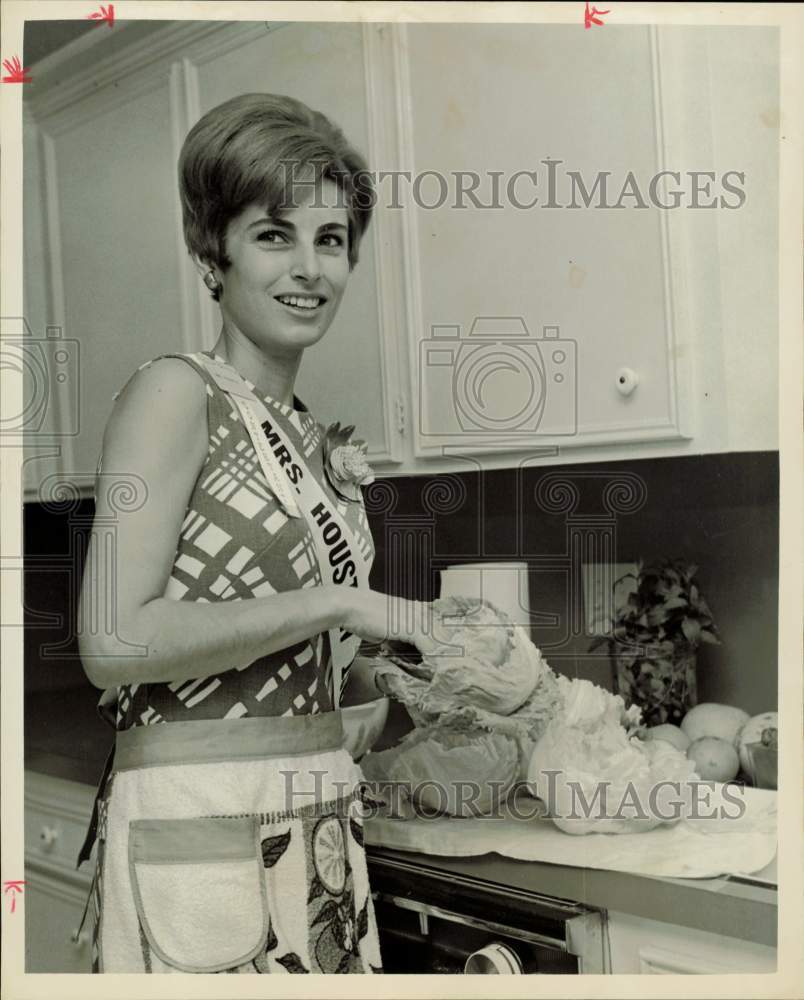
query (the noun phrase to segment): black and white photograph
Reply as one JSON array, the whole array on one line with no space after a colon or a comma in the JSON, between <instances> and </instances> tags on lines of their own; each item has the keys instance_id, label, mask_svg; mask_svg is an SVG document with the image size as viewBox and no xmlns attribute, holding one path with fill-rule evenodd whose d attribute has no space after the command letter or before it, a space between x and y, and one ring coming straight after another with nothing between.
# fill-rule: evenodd
<instances>
[{"instance_id":1,"label":"black and white photograph","mask_svg":"<svg viewBox=\"0 0 804 1000\"><path fill-rule=\"evenodd\" d=\"M800 6L749 4L66 3L10 2L3 16L3 250L1 458L3 462L3 995L107 996L102 975L133 974L120 996L164 995L145 975L178 974L165 988L190 999L205 975L368 974L394 977L345 995L570 995L573 976L591 976L583 995L616 996L618 977L639 975L639 994L794 997L800 987L802 749L801 568L801 137ZM549 976L532 987L467 985L460 976ZM237 995L291 995L286 982Z\"/></svg>"}]
</instances>

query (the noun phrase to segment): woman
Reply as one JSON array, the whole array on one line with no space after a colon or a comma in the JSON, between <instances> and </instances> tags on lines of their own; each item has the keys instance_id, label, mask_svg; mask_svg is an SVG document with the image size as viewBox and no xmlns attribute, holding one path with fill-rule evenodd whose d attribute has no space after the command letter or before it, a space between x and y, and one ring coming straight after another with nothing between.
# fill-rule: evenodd
<instances>
[{"instance_id":1,"label":"woman","mask_svg":"<svg viewBox=\"0 0 804 1000\"><path fill-rule=\"evenodd\" d=\"M355 788L362 774L344 747L339 705L347 676L353 700L377 697L369 660L354 657L360 639L389 637L389 598L366 587L374 551L359 486L370 479L359 448L335 427L329 438L292 391L304 351L323 337L337 312L371 214L364 161L326 117L287 97L251 93L231 100L207 113L189 133L181 153L179 175L186 243L221 311L221 333L212 351L160 357L141 366L119 394L103 438L103 477L139 477L146 496L137 510L117 514L116 579L108 579L92 536L83 583L82 604L116 586L117 635L80 637L81 656L91 683L116 695L116 741L82 858L87 857L97 825L98 859L93 887L93 972L382 972ZM411 623L393 633L425 651L433 645L423 628L429 606L400 600L392 620ZM109 516L108 491L97 489L96 517Z\"/></svg>"}]
</instances>

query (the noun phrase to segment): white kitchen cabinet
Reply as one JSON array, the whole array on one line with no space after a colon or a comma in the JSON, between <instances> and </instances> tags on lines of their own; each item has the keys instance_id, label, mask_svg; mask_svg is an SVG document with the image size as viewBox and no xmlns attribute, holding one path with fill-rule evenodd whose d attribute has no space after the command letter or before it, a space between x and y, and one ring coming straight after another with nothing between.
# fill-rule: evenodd
<instances>
[{"instance_id":1,"label":"white kitchen cabinet","mask_svg":"<svg viewBox=\"0 0 804 1000\"><path fill-rule=\"evenodd\" d=\"M728 974L737 971L748 974L766 974L775 972L777 965L777 950L758 943L711 933L609 910L608 927L612 974Z\"/></svg>"},{"instance_id":2,"label":"white kitchen cabinet","mask_svg":"<svg viewBox=\"0 0 804 1000\"><path fill-rule=\"evenodd\" d=\"M57 441L61 456L29 463L26 496L53 469L88 491L113 395L141 361L158 353L209 348L218 332L217 312L184 250L174 167L184 135L203 112L240 92L289 93L330 115L365 154L377 177L378 203L339 316L301 368L296 390L322 422L354 423L368 443L371 465L386 475L744 450L776 449L776 216L778 141L777 55L771 30L628 27L591 33L571 25L257 22L127 22L106 39L100 31L41 62L25 95L25 290L34 335L42 339L49 325L76 342L77 374L61 384L51 379L54 421L63 432L75 415L77 428ZM639 198L626 194L621 209L584 207L579 187L572 198L573 170L589 191L600 173L608 174L609 203L615 203L632 175L644 201L651 177L660 169L681 171L688 203L691 170L745 171L747 197L740 211L638 208ZM458 193L460 171L477 173L482 209ZM550 169L556 170L555 208L543 207ZM410 171L394 197L391 171ZM515 208L506 185L519 172L513 195L529 208ZM757 253L740 253L744 232ZM734 109L751 108L737 129Z\"/></svg>"},{"instance_id":3,"label":"white kitchen cabinet","mask_svg":"<svg viewBox=\"0 0 804 1000\"><path fill-rule=\"evenodd\" d=\"M409 25L405 28L410 94L410 165L415 177L431 170L448 179L470 170L480 175L479 198L487 207L470 211L468 198L459 199L453 182L443 206L432 208L443 195L433 178L423 186L409 222L417 252L411 259L417 312L410 326L414 397L418 398L415 444L417 456L439 455L447 445L477 453L527 450L544 444L562 447L683 438L680 361L687 346L671 311L678 292L671 282L668 213L630 194L616 206L630 173L647 201L650 178L660 169L661 107L657 100L658 60L655 32L646 27L615 31L591 42L571 25L505 24ZM596 179L603 185L585 208L580 182L591 192ZM493 196L491 171L500 172L499 193Z\"/></svg>"},{"instance_id":4,"label":"white kitchen cabinet","mask_svg":"<svg viewBox=\"0 0 804 1000\"><path fill-rule=\"evenodd\" d=\"M25 771L25 955L26 971L32 973L89 973L91 969L91 914L88 914L82 930L78 932L95 864L95 853L77 870L76 863L92 811L95 791L90 786L30 771Z\"/></svg>"},{"instance_id":5,"label":"white kitchen cabinet","mask_svg":"<svg viewBox=\"0 0 804 1000\"><path fill-rule=\"evenodd\" d=\"M518 172L535 171L535 188L522 175L516 190L522 203L537 194L540 207L515 209L504 192L496 208L454 210L456 183L441 188L433 175L420 191L426 206L401 214L403 226L412 429L410 463L418 472L778 449L778 79L778 41L774 29L628 26L594 36L567 25L409 24L396 35L397 108L405 168L415 176L473 171L482 177L478 193L485 205L493 204L493 172L503 185ZM633 176L643 201L626 195L626 209L584 208L580 187L573 194L572 171L584 180L587 191L605 173L612 204ZM681 191L681 208L660 210L649 195L651 179L662 170L675 172L655 189L666 205ZM713 172L715 199L699 193ZM743 198L729 194L725 179L742 190Z\"/></svg>"}]
</instances>

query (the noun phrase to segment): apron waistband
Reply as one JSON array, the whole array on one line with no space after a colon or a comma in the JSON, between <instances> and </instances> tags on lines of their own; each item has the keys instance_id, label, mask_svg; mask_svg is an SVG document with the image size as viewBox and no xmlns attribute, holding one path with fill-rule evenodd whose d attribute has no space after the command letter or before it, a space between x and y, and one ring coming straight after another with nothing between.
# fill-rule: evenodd
<instances>
[{"instance_id":1,"label":"apron waistband","mask_svg":"<svg viewBox=\"0 0 804 1000\"><path fill-rule=\"evenodd\" d=\"M183 721L134 727L118 732L116 738L114 770L119 771L145 767L292 756L342 749L345 737L340 710L308 715Z\"/></svg>"},{"instance_id":2,"label":"apron waistband","mask_svg":"<svg viewBox=\"0 0 804 1000\"><path fill-rule=\"evenodd\" d=\"M106 787L112 772L146 767L292 756L342 749L345 737L340 710L308 715L227 719L194 720L138 726L117 732L115 741L107 758L96 795L89 827L78 858L77 867L89 858L97 833L100 801L105 798Z\"/></svg>"}]
</instances>

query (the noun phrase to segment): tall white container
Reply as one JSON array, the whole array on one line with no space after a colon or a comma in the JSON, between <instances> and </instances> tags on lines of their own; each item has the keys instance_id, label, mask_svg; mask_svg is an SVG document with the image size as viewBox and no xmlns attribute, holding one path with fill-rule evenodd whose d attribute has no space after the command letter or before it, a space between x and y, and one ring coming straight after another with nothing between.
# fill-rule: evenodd
<instances>
[{"instance_id":1,"label":"tall white container","mask_svg":"<svg viewBox=\"0 0 804 1000\"><path fill-rule=\"evenodd\" d=\"M451 566L441 570L441 580L440 597L457 596L478 597L487 600L509 616L514 624L520 625L530 634L530 608L527 564L523 562L485 562Z\"/></svg>"}]
</instances>

